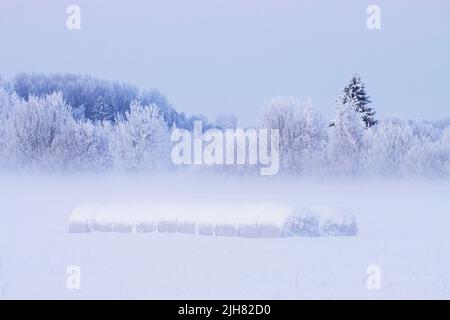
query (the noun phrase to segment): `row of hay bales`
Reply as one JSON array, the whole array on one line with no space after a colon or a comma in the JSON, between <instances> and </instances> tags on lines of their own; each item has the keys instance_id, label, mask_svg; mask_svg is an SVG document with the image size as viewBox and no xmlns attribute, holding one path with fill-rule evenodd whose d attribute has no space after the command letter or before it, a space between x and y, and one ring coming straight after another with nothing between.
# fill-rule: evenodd
<instances>
[{"instance_id":1,"label":"row of hay bales","mask_svg":"<svg viewBox=\"0 0 450 320\"><path fill-rule=\"evenodd\" d=\"M296 236L316 237L321 236L352 236L357 234L357 225L355 216L345 209L328 207L316 208L304 208L266 204L225 206L215 205L206 206L202 205L194 205L155 204L143 206L107 205L91 205L78 207L73 211L69 220L69 232L74 233L105 232L128 233L132 232L143 233L159 232L164 233L175 233L254 238L272 238Z\"/></svg>"}]
</instances>

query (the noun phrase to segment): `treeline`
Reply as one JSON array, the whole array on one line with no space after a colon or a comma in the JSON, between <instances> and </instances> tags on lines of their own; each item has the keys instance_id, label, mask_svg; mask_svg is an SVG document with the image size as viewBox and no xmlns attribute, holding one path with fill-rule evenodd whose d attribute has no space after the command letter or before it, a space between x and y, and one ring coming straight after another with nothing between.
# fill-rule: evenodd
<instances>
[{"instance_id":1,"label":"treeline","mask_svg":"<svg viewBox=\"0 0 450 320\"><path fill-rule=\"evenodd\" d=\"M143 105L154 105L158 107L165 121L169 127L175 125L180 128L192 129L193 121L205 118L202 116L194 116L188 117L183 113L176 112L165 96L156 90L147 90L141 91L135 86L127 83L113 82L94 78L88 75L83 76L72 74L34 74L20 73L4 84L10 91L14 92L21 98L28 100L29 96L42 97L57 92L61 92L75 119L85 120L89 120L93 122L102 121L107 121L114 122L117 117L124 114L130 110L130 104L134 101L138 101Z\"/></svg>"},{"instance_id":2,"label":"treeline","mask_svg":"<svg viewBox=\"0 0 450 320\"><path fill-rule=\"evenodd\" d=\"M350 100L345 102L337 101L336 116L331 125L324 121L314 110L310 101L302 103L292 98L279 97L271 100L263 111L261 124L265 127L278 128L280 132L281 166L282 171L310 175L366 175L389 176L433 176L450 177L450 125L449 121L431 122L420 120L415 121L394 117L374 121L370 120L371 126L365 120L364 113L359 112L356 101Z\"/></svg>"},{"instance_id":3,"label":"treeline","mask_svg":"<svg viewBox=\"0 0 450 320\"><path fill-rule=\"evenodd\" d=\"M3 170L36 171L102 171L115 170L139 172L152 172L162 170L176 170L170 159L171 148L170 133L176 127L191 130L195 117L188 118L174 110L164 97L156 91L141 92L133 86L102 81L88 77L52 75L48 76L22 74L0 85L0 166ZM363 175L404 176L409 175L450 177L450 123L449 119L439 121L407 120L396 117L378 119L360 76L354 75L336 102L336 117L331 121L325 121L315 110L310 100L303 102L291 97L277 97L267 102L263 107L258 119L258 127L280 130L280 173L303 175ZM221 114L211 123L205 123L207 119L200 117L205 128L232 129L237 127L237 118L230 114ZM225 166L208 166L202 169L229 173L258 174L256 166L249 165Z\"/></svg>"}]
</instances>

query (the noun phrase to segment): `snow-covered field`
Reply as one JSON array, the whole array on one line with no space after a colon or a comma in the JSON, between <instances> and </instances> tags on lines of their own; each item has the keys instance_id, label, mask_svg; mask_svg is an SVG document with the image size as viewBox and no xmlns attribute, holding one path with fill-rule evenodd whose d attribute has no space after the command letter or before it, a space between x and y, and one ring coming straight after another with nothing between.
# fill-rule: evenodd
<instances>
[{"instance_id":1,"label":"snow-covered field","mask_svg":"<svg viewBox=\"0 0 450 320\"><path fill-rule=\"evenodd\" d=\"M19 176L0 177L0 298L149 298L153 299L176 298L185 299L230 298L281 299L318 298L450 298L450 181L391 180L387 181L290 179L281 177L229 178L185 176L125 178L97 176ZM210 236L176 233L109 233L105 232L69 233L68 222L72 210L83 203L158 203L162 202L188 206L271 202L281 205L310 207L327 206L346 208L357 217L358 235L349 237L302 237L256 238ZM380 290L369 290L366 283L368 266L378 265L382 274ZM81 290L68 290L66 269L72 265L80 266Z\"/></svg>"}]
</instances>

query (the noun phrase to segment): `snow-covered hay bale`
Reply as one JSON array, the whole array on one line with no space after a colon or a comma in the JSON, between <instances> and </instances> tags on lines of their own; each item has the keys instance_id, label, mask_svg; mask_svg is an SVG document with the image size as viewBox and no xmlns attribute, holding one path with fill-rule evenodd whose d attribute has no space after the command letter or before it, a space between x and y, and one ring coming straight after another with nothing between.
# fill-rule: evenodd
<instances>
[{"instance_id":1,"label":"snow-covered hay bale","mask_svg":"<svg viewBox=\"0 0 450 320\"><path fill-rule=\"evenodd\" d=\"M88 223L87 221L74 221L70 223L69 224L69 232L72 233L88 233L92 231L91 227Z\"/></svg>"},{"instance_id":2,"label":"snow-covered hay bale","mask_svg":"<svg viewBox=\"0 0 450 320\"><path fill-rule=\"evenodd\" d=\"M280 227L275 225L265 224L260 224L258 230L259 236L262 238L273 238L282 237L283 235L283 229Z\"/></svg>"},{"instance_id":3,"label":"snow-covered hay bale","mask_svg":"<svg viewBox=\"0 0 450 320\"><path fill-rule=\"evenodd\" d=\"M93 231L104 232L112 232L113 230L113 223L97 222L96 220L93 225Z\"/></svg>"},{"instance_id":4,"label":"snow-covered hay bale","mask_svg":"<svg viewBox=\"0 0 450 320\"><path fill-rule=\"evenodd\" d=\"M146 219L150 219L147 217L151 217L156 223L156 227L158 232L167 233L174 233L178 232L179 226L178 216L182 216L182 211L183 207L170 204L165 205L163 204L157 204L155 205L149 205L147 209L143 210L147 216ZM139 219L141 220L144 218L140 215Z\"/></svg>"},{"instance_id":5,"label":"snow-covered hay bale","mask_svg":"<svg viewBox=\"0 0 450 320\"><path fill-rule=\"evenodd\" d=\"M69 220L69 233L85 233L95 231L105 232L128 233L135 231L141 233L157 232L172 233L178 233L255 238L266 238L300 236L304 237L327 236L345 236L356 235L357 231L356 219L348 210L332 207L304 208L272 204L238 204L234 205L226 204L172 204L120 205L93 205L81 206L74 209Z\"/></svg>"},{"instance_id":6,"label":"snow-covered hay bale","mask_svg":"<svg viewBox=\"0 0 450 320\"><path fill-rule=\"evenodd\" d=\"M355 236L358 230L357 227L357 222L355 217L352 213L347 210L342 208L337 208L324 207L316 209L321 216L320 227L320 236Z\"/></svg>"},{"instance_id":7,"label":"snow-covered hay bale","mask_svg":"<svg viewBox=\"0 0 450 320\"><path fill-rule=\"evenodd\" d=\"M190 222L184 221L186 222L180 222L178 228L178 232L181 233L195 234L196 232L196 225L194 222Z\"/></svg>"},{"instance_id":8,"label":"snow-covered hay bale","mask_svg":"<svg viewBox=\"0 0 450 320\"><path fill-rule=\"evenodd\" d=\"M178 225L177 221L164 220L157 223L157 230L158 232L167 233L174 233L178 231Z\"/></svg>"},{"instance_id":9,"label":"snow-covered hay bale","mask_svg":"<svg viewBox=\"0 0 450 320\"><path fill-rule=\"evenodd\" d=\"M259 229L257 223L253 223L255 224L244 224L238 225L238 231L237 229L238 235L238 236L242 237L251 238L258 238L259 236Z\"/></svg>"},{"instance_id":10,"label":"snow-covered hay bale","mask_svg":"<svg viewBox=\"0 0 450 320\"><path fill-rule=\"evenodd\" d=\"M118 223L113 223L112 226L112 232L121 233L129 233L133 231L134 226L131 224L129 224L120 222Z\"/></svg>"},{"instance_id":11,"label":"snow-covered hay bale","mask_svg":"<svg viewBox=\"0 0 450 320\"><path fill-rule=\"evenodd\" d=\"M95 231L105 232L128 233L132 231L135 225L135 220L134 222L133 216L128 213L130 209L128 206L122 205L108 205L106 206L100 206L95 209L95 213L93 218Z\"/></svg>"},{"instance_id":12,"label":"snow-covered hay bale","mask_svg":"<svg viewBox=\"0 0 450 320\"><path fill-rule=\"evenodd\" d=\"M127 214L134 217L135 224L135 228L136 232L141 233L149 233L157 231L157 219L154 211L146 206L135 206L129 210Z\"/></svg>"},{"instance_id":13,"label":"snow-covered hay bale","mask_svg":"<svg viewBox=\"0 0 450 320\"><path fill-rule=\"evenodd\" d=\"M236 225L231 223L228 224L224 223L220 223L222 224L217 224L215 228L215 232L214 232L216 236L237 236L237 227Z\"/></svg>"},{"instance_id":14,"label":"snow-covered hay bale","mask_svg":"<svg viewBox=\"0 0 450 320\"><path fill-rule=\"evenodd\" d=\"M92 218L93 214L94 207L90 205L83 205L77 207L73 210L69 219L69 233L88 233L94 231Z\"/></svg>"},{"instance_id":15,"label":"snow-covered hay bale","mask_svg":"<svg viewBox=\"0 0 450 320\"><path fill-rule=\"evenodd\" d=\"M156 230L156 223L150 222L138 222L136 226L136 231L139 233L148 233L155 232Z\"/></svg>"},{"instance_id":16,"label":"snow-covered hay bale","mask_svg":"<svg viewBox=\"0 0 450 320\"><path fill-rule=\"evenodd\" d=\"M214 233L215 225L211 223L200 223L198 227L198 233L201 235L207 235L211 236L215 234Z\"/></svg>"},{"instance_id":17,"label":"snow-covered hay bale","mask_svg":"<svg viewBox=\"0 0 450 320\"><path fill-rule=\"evenodd\" d=\"M290 206L282 205L267 204L263 205L259 205L257 219L259 237L264 238L274 238L283 237L284 235L283 227L284 227L286 219L292 214L295 209Z\"/></svg>"},{"instance_id":18,"label":"snow-covered hay bale","mask_svg":"<svg viewBox=\"0 0 450 320\"><path fill-rule=\"evenodd\" d=\"M303 208L297 208L286 220L283 229L285 236L301 236L314 237L319 236L319 220L316 215L315 215L308 210Z\"/></svg>"}]
</instances>

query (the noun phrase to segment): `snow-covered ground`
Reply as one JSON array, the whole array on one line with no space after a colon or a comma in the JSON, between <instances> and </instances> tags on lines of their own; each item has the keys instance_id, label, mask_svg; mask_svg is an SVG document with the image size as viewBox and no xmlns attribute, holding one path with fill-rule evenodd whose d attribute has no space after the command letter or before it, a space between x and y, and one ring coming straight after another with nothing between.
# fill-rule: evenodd
<instances>
[{"instance_id":1,"label":"snow-covered ground","mask_svg":"<svg viewBox=\"0 0 450 320\"><path fill-rule=\"evenodd\" d=\"M305 298L450 298L450 181L391 180L387 181L289 179L281 177L232 178L185 176L124 178L96 176L77 177L5 176L0 177L0 298L150 298L154 299L175 298L185 299L216 298L294 299ZM82 203L140 203L165 202L209 205L269 202L284 205L312 207L325 205L346 208L356 215L359 234L351 237L298 237L264 238L218 237L176 233L68 233L68 222L71 211ZM368 266L378 265L382 274L380 290L369 290L366 283ZM72 265L80 266L81 290L68 290L66 269Z\"/></svg>"}]
</instances>

